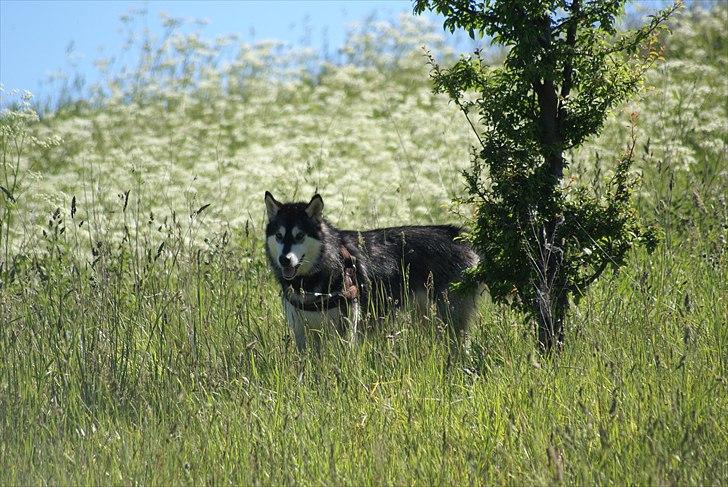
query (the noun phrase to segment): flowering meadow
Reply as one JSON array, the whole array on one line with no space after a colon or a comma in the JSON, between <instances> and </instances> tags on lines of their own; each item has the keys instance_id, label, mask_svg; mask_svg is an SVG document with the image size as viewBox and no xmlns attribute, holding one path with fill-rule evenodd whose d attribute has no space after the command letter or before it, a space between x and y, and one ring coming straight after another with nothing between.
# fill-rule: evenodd
<instances>
[{"instance_id":1,"label":"flowering meadow","mask_svg":"<svg viewBox=\"0 0 728 487\"><path fill-rule=\"evenodd\" d=\"M663 58L651 68L638 97L612 115L600 136L569 156L569 183L603 191L636 119L638 206L641 218L660 227L661 243L652 255L635 251L623 271L605 276L573 311L563 352L539 356L530 326L515 312L482 298L467 354L453 359L438 329L403 316L370 333L359 347L349 349L332 333L319 354L298 354L293 347L263 250L264 190L283 200L308 200L316 190L324 196L326 217L338 227L361 228L399 224L468 223L469 208L452 203L463 191L462 170L468 166L475 137L466 118L444 96L432 94L426 51L446 64L458 56L437 25L405 13L394 23L368 21L353 28L336 56L273 41L242 42L233 35L214 39L172 17L161 18L166 33L156 38L139 27L144 19L134 14L121 19L128 38L124 53L97 62L102 81L92 85L60 83L60 102L45 106L28 93L1 91L0 129L0 484L443 484L725 484L728 480L728 37L728 8L719 2L709 8L689 7L672 20L672 34L663 38Z\"/></svg>"}]
</instances>

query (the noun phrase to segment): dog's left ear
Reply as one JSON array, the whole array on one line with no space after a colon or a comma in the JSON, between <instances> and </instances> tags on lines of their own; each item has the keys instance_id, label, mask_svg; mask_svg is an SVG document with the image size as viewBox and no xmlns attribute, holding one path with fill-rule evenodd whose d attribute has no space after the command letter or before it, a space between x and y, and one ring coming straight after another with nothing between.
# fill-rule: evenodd
<instances>
[{"instance_id":1,"label":"dog's left ear","mask_svg":"<svg viewBox=\"0 0 728 487\"><path fill-rule=\"evenodd\" d=\"M321 219L324 206L322 198L319 194L315 194L310 201L307 206L305 211L309 217L317 219Z\"/></svg>"},{"instance_id":2,"label":"dog's left ear","mask_svg":"<svg viewBox=\"0 0 728 487\"><path fill-rule=\"evenodd\" d=\"M282 204L276 200L270 192L266 191L265 194L265 203L269 220L272 220L276 215Z\"/></svg>"}]
</instances>

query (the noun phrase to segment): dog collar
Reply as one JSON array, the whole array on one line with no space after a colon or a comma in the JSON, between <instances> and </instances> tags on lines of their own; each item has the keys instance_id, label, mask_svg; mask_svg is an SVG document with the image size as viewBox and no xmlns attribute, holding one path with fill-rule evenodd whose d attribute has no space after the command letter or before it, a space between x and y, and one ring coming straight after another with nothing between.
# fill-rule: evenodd
<instances>
[{"instance_id":1,"label":"dog collar","mask_svg":"<svg viewBox=\"0 0 728 487\"><path fill-rule=\"evenodd\" d=\"M340 252L344 265L343 284L343 288L341 292L328 294L329 293L319 293L307 292L303 290L297 292L293 288L289 288L288 296L285 297L291 305L300 310L307 311L316 311L323 312L338 307L342 309L346 307L350 301L352 302L358 299L359 295L358 283L356 269L356 258L347 250L345 246L341 245ZM301 300L290 300L290 294L300 296ZM305 301L306 296L312 296L315 298L311 301Z\"/></svg>"}]
</instances>

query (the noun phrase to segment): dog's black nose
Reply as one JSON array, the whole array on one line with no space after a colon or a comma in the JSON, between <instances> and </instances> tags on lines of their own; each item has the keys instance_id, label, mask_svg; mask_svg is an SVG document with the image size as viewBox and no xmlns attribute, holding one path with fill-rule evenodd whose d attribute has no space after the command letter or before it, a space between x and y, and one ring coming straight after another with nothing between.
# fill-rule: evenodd
<instances>
[{"instance_id":1,"label":"dog's black nose","mask_svg":"<svg viewBox=\"0 0 728 487\"><path fill-rule=\"evenodd\" d=\"M279 258L279 263L283 266L289 266L291 262L290 263L290 259L286 256L282 255Z\"/></svg>"}]
</instances>

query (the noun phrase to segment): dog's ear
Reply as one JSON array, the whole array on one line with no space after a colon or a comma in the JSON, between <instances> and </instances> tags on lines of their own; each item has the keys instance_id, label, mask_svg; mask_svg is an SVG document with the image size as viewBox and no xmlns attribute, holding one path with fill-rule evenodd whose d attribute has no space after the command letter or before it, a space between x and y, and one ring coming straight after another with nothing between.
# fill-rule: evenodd
<instances>
[{"instance_id":1,"label":"dog's ear","mask_svg":"<svg viewBox=\"0 0 728 487\"><path fill-rule=\"evenodd\" d=\"M309 217L317 219L321 219L324 206L323 199L319 194L315 194L312 198L308 204L306 208L306 212Z\"/></svg>"},{"instance_id":2,"label":"dog's ear","mask_svg":"<svg viewBox=\"0 0 728 487\"><path fill-rule=\"evenodd\" d=\"M265 194L265 203L269 220L271 220L275 217L281 206L281 203L276 200L270 192L266 191Z\"/></svg>"}]
</instances>

